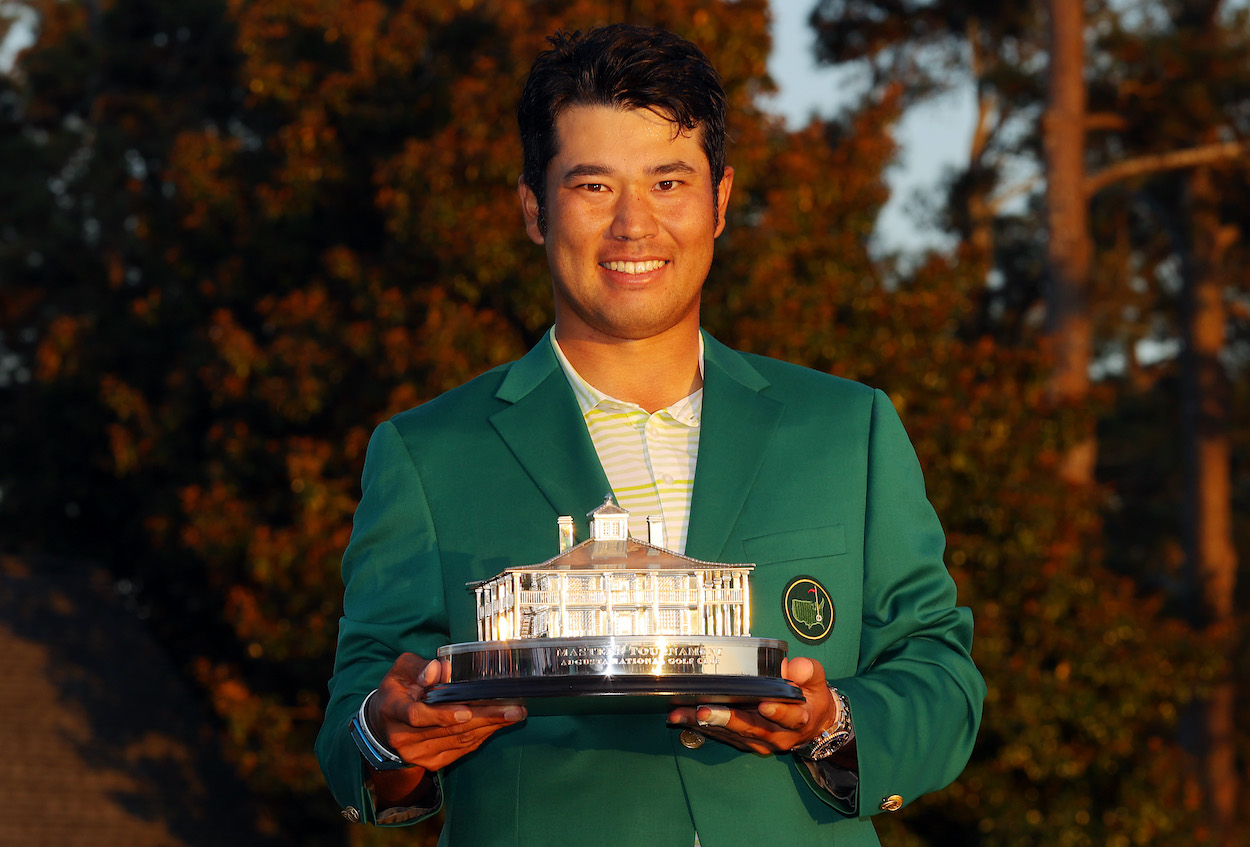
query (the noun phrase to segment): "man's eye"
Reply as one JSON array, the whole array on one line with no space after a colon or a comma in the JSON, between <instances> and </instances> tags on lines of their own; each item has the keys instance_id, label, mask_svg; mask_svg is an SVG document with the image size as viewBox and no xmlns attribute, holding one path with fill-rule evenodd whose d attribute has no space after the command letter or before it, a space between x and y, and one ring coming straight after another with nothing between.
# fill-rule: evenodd
<instances>
[{"instance_id":1,"label":"man's eye","mask_svg":"<svg viewBox=\"0 0 1250 847\"><path fill-rule=\"evenodd\" d=\"M596 183L591 183L589 184L583 184L581 187L585 190L591 192L600 192L604 190L604 185Z\"/></svg>"},{"instance_id":2,"label":"man's eye","mask_svg":"<svg viewBox=\"0 0 1250 847\"><path fill-rule=\"evenodd\" d=\"M669 191L675 188L678 184L678 180L665 180L657 183L657 188L662 191Z\"/></svg>"}]
</instances>

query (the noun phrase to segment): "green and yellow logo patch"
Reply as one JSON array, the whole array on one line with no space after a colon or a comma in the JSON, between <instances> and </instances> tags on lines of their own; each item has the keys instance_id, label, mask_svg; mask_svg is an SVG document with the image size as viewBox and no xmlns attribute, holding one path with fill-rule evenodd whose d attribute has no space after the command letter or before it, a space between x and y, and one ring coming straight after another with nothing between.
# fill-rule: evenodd
<instances>
[{"instance_id":1,"label":"green and yellow logo patch","mask_svg":"<svg viewBox=\"0 0 1250 847\"><path fill-rule=\"evenodd\" d=\"M790 581L784 590L782 599L783 611L788 627L803 643L816 644L824 642L832 631L835 615L833 604L830 594L820 582L811 577L799 576Z\"/></svg>"}]
</instances>

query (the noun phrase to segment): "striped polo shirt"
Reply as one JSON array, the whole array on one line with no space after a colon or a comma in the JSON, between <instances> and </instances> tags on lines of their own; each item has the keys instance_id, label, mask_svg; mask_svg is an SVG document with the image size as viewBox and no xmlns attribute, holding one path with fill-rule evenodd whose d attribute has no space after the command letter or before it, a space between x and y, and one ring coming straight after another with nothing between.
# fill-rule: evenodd
<instances>
[{"instance_id":1,"label":"striped polo shirt","mask_svg":"<svg viewBox=\"0 0 1250 847\"><path fill-rule=\"evenodd\" d=\"M601 463L619 506L629 511L630 535L641 540L648 540L647 516L663 517L666 548L684 554L688 532L690 505L698 452L703 394L702 388L664 409L649 413L639 405L612 398L587 383L567 360L551 330L548 334L557 358L571 385ZM703 337L699 336L699 371L703 375L704 359Z\"/></svg>"}]
</instances>

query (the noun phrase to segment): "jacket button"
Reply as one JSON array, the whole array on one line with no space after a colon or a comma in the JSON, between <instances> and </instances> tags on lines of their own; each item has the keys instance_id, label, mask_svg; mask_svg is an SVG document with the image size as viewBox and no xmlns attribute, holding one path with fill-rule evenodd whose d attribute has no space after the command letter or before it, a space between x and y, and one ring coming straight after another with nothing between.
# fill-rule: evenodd
<instances>
[{"instance_id":1,"label":"jacket button","mask_svg":"<svg viewBox=\"0 0 1250 847\"><path fill-rule=\"evenodd\" d=\"M341 814L343 818L352 823L357 823L360 821L361 817L359 810L354 807L349 806L342 810Z\"/></svg>"},{"instance_id":2,"label":"jacket button","mask_svg":"<svg viewBox=\"0 0 1250 847\"><path fill-rule=\"evenodd\" d=\"M899 810L903 805L903 798L899 795L895 794L887 797L882 800L880 807L881 811L893 812Z\"/></svg>"},{"instance_id":3,"label":"jacket button","mask_svg":"<svg viewBox=\"0 0 1250 847\"><path fill-rule=\"evenodd\" d=\"M694 750L701 748L705 742L705 737L701 734L687 728L680 733L680 741L682 745L689 749Z\"/></svg>"}]
</instances>

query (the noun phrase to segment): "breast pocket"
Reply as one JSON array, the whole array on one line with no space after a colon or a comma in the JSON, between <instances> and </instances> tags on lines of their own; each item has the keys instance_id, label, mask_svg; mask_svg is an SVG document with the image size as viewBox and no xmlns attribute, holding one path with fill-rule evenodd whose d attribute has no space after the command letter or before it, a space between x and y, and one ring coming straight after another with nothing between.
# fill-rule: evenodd
<instances>
[{"instance_id":1,"label":"breast pocket","mask_svg":"<svg viewBox=\"0 0 1250 847\"><path fill-rule=\"evenodd\" d=\"M790 562L806 559L815 559L846 554L846 541L844 525L832 525L777 532L746 539L742 543L746 560L757 565Z\"/></svg>"},{"instance_id":2,"label":"breast pocket","mask_svg":"<svg viewBox=\"0 0 1250 847\"><path fill-rule=\"evenodd\" d=\"M841 524L828 526L818 526L768 533L742 540L742 561L754 563L755 567L751 572L751 636L767 638L778 638L789 643L791 656L812 656L824 662L824 644L836 630L834 615L840 605L841 584L845 581L837 575L846 561L846 532ZM796 626L796 609L800 618L810 617L810 626Z\"/></svg>"}]
</instances>

